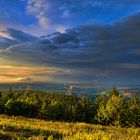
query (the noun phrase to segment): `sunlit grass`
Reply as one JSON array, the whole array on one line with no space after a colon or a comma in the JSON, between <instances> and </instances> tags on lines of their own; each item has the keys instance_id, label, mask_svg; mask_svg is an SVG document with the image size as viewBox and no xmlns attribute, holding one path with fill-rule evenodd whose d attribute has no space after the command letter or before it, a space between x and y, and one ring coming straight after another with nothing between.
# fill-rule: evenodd
<instances>
[{"instance_id":1,"label":"sunlit grass","mask_svg":"<svg viewBox=\"0 0 140 140\"><path fill-rule=\"evenodd\" d=\"M68 140L140 140L140 129L138 128L118 128L111 126L106 127L108 126L95 125L83 123L74 123L60 122L46 121L35 119L29 119L21 117L12 117L1 115L0 118L0 139L19 139L40 140L46 140L44 139L53 140L57 140L61 139Z\"/></svg>"}]
</instances>

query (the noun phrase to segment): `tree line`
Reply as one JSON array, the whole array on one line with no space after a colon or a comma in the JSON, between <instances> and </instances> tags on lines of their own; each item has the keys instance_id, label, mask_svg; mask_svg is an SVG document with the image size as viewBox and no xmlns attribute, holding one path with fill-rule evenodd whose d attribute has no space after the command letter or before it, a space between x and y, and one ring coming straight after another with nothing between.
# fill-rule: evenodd
<instances>
[{"instance_id":1,"label":"tree line","mask_svg":"<svg viewBox=\"0 0 140 140\"><path fill-rule=\"evenodd\" d=\"M140 104L138 98L135 96L128 98L120 94L118 90L116 88L112 88L108 94L101 94L94 100L84 97L78 98L80 97L71 96L60 94L40 92L41 91L15 90L10 90L6 92L0 92L0 114L29 117L33 118L37 118L47 120L59 121L76 122L82 122L98 124L105 125L112 125L124 127L140 127Z\"/></svg>"}]
</instances>

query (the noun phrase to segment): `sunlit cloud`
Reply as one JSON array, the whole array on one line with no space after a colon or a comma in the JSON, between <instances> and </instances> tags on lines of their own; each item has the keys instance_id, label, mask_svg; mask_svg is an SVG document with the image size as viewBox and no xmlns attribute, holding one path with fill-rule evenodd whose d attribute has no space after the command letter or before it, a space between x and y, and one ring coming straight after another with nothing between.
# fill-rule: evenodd
<instances>
[{"instance_id":1,"label":"sunlit cloud","mask_svg":"<svg viewBox=\"0 0 140 140\"><path fill-rule=\"evenodd\" d=\"M45 82L56 81L58 80L54 78L58 76L58 75L63 77L63 76L68 75L72 72L66 69L62 69L60 68L45 66L35 65L33 66L29 64L31 63L18 63L17 60L15 64L13 60L12 60L1 58L0 59L0 83L11 83L28 82L32 82L30 83L37 82ZM60 83L60 80L59 81Z\"/></svg>"},{"instance_id":2,"label":"sunlit cloud","mask_svg":"<svg viewBox=\"0 0 140 140\"><path fill-rule=\"evenodd\" d=\"M13 39L11 36L3 31L0 31L0 36L8 39Z\"/></svg>"},{"instance_id":3,"label":"sunlit cloud","mask_svg":"<svg viewBox=\"0 0 140 140\"><path fill-rule=\"evenodd\" d=\"M27 67L19 66L5 65L1 65L0 68L0 83L9 82L13 83L16 82L34 82L38 80L43 81L45 81L49 76L54 74L55 72L56 74L56 70L52 68L48 68L44 67L41 68L37 67ZM45 75L45 78L42 79L42 75Z\"/></svg>"},{"instance_id":4,"label":"sunlit cloud","mask_svg":"<svg viewBox=\"0 0 140 140\"><path fill-rule=\"evenodd\" d=\"M13 81L18 82L28 82L32 81L32 79L28 77L20 77L13 79Z\"/></svg>"}]
</instances>

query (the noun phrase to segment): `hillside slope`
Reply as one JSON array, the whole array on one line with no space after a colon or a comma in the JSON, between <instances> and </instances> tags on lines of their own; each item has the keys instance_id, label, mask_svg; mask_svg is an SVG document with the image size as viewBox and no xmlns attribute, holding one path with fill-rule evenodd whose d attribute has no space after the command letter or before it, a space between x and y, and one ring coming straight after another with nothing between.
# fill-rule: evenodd
<instances>
[{"instance_id":1,"label":"hillside slope","mask_svg":"<svg viewBox=\"0 0 140 140\"><path fill-rule=\"evenodd\" d=\"M140 129L128 128L121 128L109 127L98 125L94 125L83 123L76 123L58 122L46 121L34 119L29 119L21 117L10 117L1 115L0 118L0 139L4 140L4 139L8 140L15 139L19 139L40 140L44 140L46 139L51 140L56 139L56 140L60 139L69 140L97 140L101 139L106 140L124 140L128 139L135 140L139 140L140 138Z\"/></svg>"}]
</instances>

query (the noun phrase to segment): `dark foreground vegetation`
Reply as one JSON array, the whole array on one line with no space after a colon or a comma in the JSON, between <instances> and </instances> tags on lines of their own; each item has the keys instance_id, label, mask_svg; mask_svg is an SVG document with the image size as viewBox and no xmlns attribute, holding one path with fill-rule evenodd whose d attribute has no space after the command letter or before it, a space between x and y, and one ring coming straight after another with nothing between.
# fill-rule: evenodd
<instances>
[{"instance_id":1,"label":"dark foreground vegetation","mask_svg":"<svg viewBox=\"0 0 140 140\"><path fill-rule=\"evenodd\" d=\"M98 124L105 125L112 125L124 127L140 127L140 104L137 98L138 97L127 98L124 96L120 95L118 91L114 88L107 94L102 94L97 97L94 101L88 98L81 97L81 98L76 97L72 96L68 96L63 94L57 94L41 92L37 91L25 90L13 90L5 91L1 92L0 97L0 112L1 114L5 114L11 116L22 116L30 118L34 118L48 120L58 121L77 122L82 122Z\"/></svg>"}]
</instances>

